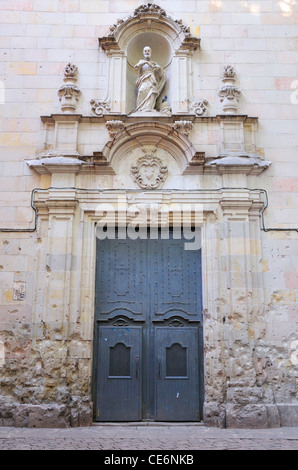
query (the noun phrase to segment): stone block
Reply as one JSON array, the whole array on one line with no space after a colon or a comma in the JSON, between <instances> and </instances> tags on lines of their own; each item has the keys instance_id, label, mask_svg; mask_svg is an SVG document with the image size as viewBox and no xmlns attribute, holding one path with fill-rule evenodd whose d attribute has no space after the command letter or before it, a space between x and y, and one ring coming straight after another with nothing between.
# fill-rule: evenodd
<instances>
[{"instance_id":1,"label":"stone block","mask_svg":"<svg viewBox=\"0 0 298 470\"><path fill-rule=\"evenodd\" d=\"M28 428L66 428L68 425L66 414L66 405L50 404L52 405L28 405Z\"/></svg>"},{"instance_id":2,"label":"stone block","mask_svg":"<svg viewBox=\"0 0 298 470\"><path fill-rule=\"evenodd\" d=\"M209 402L211 403L206 403L204 404L203 415L203 420L204 422L207 426L224 428L225 426L226 415L225 410L225 406L216 402Z\"/></svg>"},{"instance_id":3,"label":"stone block","mask_svg":"<svg viewBox=\"0 0 298 470\"><path fill-rule=\"evenodd\" d=\"M228 404L226 407L226 422L228 428L250 428L259 429L268 427L268 422L267 409L265 405L250 404L245 406L233 405Z\"/></svg>"},{"instance_id":4,"label":"stone block","mask_svg":"<svg viewBox=\"0 0 298 470\"><path fill-rule=\"evenodd\" d=\"M268 405L266 404L268 420L268 428L277 428L281 426L279 410L278 411L278 406L274 404L270 405Z\"/></svg>"},{"instance_id":5,"label":"stone block","mask_svg":"<svg viewBox=\"0 0 298 470\"><path fill-rule=\"evenodd\" d=\"M244 406L258 402L262 402L263 393L263 389L260 387L238 388L240 387L231 387L227 389L227 401L231 403L240 404L238 405Z\"/></svg>"},{"instance_id":6,"label":"stone block","mask_svg":"<svg viewBox=\"0 0 298 470\"><path fill-rule=\"evenodd\" d=\"M14 413L15 408L13 404L5 397L0 397L0 426L15 426L15 422Z\"/></svg>"},{"instance_id":7,"label":"stone block","mask_svg":"<svg viewBox=\"0 0 298 470\"><path fill-rule=\"evenodd\" d=\"M36 74L37 66L36 62L11 62L9 65L7 72L10 74L15 75L34 75Z\"/></svg>"},{"instance_id":8,"label":"stone block","mask_svg":"<svg viewBox=\"0 0 298 470\"><path fill-rule=\"evenodd\" d=\"M85 403L81 397L75 397L74 400L76 404L70 411L70 425L73 427L81 427L90 426L93 421L93 404L86 400Z\"/></svg>"},{"instance_id":9,"label":"stone block","mask_svg":"<svg viewBox=\"0 0 298 470\"><path fill-rule=\"evenodd\" d=\"M83 26L78 25L74 30L74 37L77 38L81 38L94 37L95 35L95 26L90 25L88 26L83 25Z\"/></svg>"},{"instance_id":10,"label":"stone block","mask_svg":"<svg viewBox=\"0 0 298 470\"><path fill-rule=\"evenodd\" d=\"M9 0L4 0L1 4L1 8L4 10L16 10L27 11L31 11L33 10L33 6L34 0L16 0L13 2L12 2Z\"/></svg>"},{"instance_id":11,"label":"stone block","mask_svg":"<svg viewBox=\"0 0 298 470\"><path fill-rule=\"evenodd\" d=\"M83 12L93 13L98 12L108 12L109 10L109 3L113 3L112 2L108 2L101 0L81 0L80 5L80 11Z\"/></svg>"},{"instance_id":12,"label":"stone block","mask_svg":"<svg viewBox=\"0 0 298 470\"><path fill-rule=\"evenodd\" d=\"M78 12L80 9L80 0L59 0L59 11L68 12ZM74 24L73 22L72 24Z\"/></svg>"},{"instance_id":13,"label":"stone block","mask_svg":"<svg viewBox=\"0 0 298 470\"><path fill-rule=\"evenodd\" d=\"M29 415L29 410L27 405L20 405L16 407L15 416L15 427L20 427L20 428L24 427L28 427Z\"/></svg>"},{"instance_id":14,"label":"stone block","mask_svg":"<svg viewBox=\"0 0 298 470\"><path fill-rule=\"evenodd\" d=\"M277 405L280 417L280 422L282 427L294 427L298 426L298 404L279 404Z\"/></svg>"}]
</instances>

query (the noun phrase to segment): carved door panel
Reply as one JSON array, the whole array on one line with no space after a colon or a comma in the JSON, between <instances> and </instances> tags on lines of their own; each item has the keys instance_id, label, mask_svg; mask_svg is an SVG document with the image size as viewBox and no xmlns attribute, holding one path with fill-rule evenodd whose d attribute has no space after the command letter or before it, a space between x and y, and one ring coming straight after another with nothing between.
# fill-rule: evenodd
<instances>
[{"instance_id":1,"label":"carved door panel","mask_svg":"<svg viewBox=\"0 0 298 470\"><path fill-rule=\"evenodd\" d=\"M156 420L161 421L199 421L199 405L198 344L198 328L194 327L156 327L155 347L156 355Z\"/></svg>"},{"instance_id":2,"label":"carved door panel","mask_svg":"<svg viewBox=\"0 0 298 470\"><path fill-rule=\"evenodd\" d=\"M202 354L201 315L201 283L200 252L185 250L183 239L174 240L171 233L170 239L144 240L98 240L96 286L95 385L96 421L115 421L160 420L179 421L198 420L202 404L201 358ZM175 369L180 363L181 369Z\"/></svg>"},{"instance_id":3,"label":"carved door panel","mask_svg":"<svg viewBox=\"0 0 298 470\"><path fill-rule=\"evenodd\" d=\"M107 239L98 241L97 263L96 308L97 320L104 321L119 315L127 317L135 321L139 320L143 320L143 299L144 295L143 284L145 274L144 271L144 244L145 240L131 240L127 238L123 240L113 240Z\"/></svg>"},{"instance_id":4,"label":"carved door panel","mask_svg":"<svg viewBox=\"0 0 298 470\"><path fill-rule=\"evenodd\" d=\"M141 350L141 327L131 326L129 328L125 327L109 326L99 326L98 336L99 352L98 363L99 373L97 383L97 414L96 418L101 421L136 421L141 420L141 377L140 362L142 361Z\"/></svg>"},{"instance_id":5,"label":"carved door panel","mask_svg":"<svg viewBox=\"0 0 298 470\"><path fill-rule=\"evenodd\" d=\"M200 251L185 250L185 239L172 239L173 235L171 231L169 239L150 240L148 243L148 260L154 281L154 286L152 285L151 292L153 308L152 311L153 321L160 321L175 316L179 316L189 321L200 321L202 308L201 299L201 264Z\"/></svg>"}]
</instances>

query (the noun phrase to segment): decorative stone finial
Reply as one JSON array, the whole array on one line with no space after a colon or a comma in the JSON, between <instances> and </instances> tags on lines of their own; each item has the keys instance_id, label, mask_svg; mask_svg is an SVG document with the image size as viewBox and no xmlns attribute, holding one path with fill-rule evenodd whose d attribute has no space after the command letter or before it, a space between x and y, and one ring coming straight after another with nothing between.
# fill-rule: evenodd
<instances>
[{"instance_id":1,"label":"decorative stone finial","mask_svg":"<svg viewBox=\"0 0 298 470\"><path fill-rule=\"evenodd\" d=\"M61 110L66 113L70 113L75 111L77 107L77 103L81 92L79 88L74 84L77 80L78 73L78 69L76 65L68 62L64 69L64 79L65 84L58 90L59 101L61 102Z\"/></svg>"},{"instance_id":2,"label":"decorative stone finial","mask_svg":"<svg viewBox=\"0 0 298 470\"><path fill-rule=\"evenodd\" d=\"M72 78L77 79L78 73L78 68L75 64L69 63L65 66L64 71L64 76L65 76L64 80L70 78Z\"/></svg>"},{"instance_id":3,"label":"decorative stone finial","mask_svg":"<svg viewBox=\"0 0 298 470\"><path fill-rule=\"evenodd\" d=\"M235 81L235 69L230 65L226 65L223 70L222 79L223 85L218 92L218 95L222 104L222 109L225 114L236 114L238 108L238 104L239 98L241 94L241 90L234 85Z\"/></svg>"},{"instance_id":4,"label":"decorative stone finial","mask_svg":"<svg viewBox=\"0 0 298 470\"><path fill-rule=\"evenodd\" d=\"M230 65L225 65L227 66L224 66L223 74L223 78L233 78L235 75L235 71L234 67Z\"/></svg>"}]
</instances>

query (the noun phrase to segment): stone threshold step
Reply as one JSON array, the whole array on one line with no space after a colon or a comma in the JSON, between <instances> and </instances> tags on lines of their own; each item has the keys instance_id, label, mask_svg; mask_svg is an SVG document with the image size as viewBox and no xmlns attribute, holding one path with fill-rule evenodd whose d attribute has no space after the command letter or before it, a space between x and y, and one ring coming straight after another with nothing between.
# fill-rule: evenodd
<instances>
[{"instance_id":1,"label":"stone threshold step","mask_svg":"<svg viewBox=\"0 0 298 470\"><path fill-rule=\"evenodd\" d=\"M171 426L175 427L180 426L195 426L206 427L205 423L201 422L170 422L148 421L140 421L138 422L94 422L93 421L92 426L168 426L166 427Z\"/></svg>"}]
</instances>

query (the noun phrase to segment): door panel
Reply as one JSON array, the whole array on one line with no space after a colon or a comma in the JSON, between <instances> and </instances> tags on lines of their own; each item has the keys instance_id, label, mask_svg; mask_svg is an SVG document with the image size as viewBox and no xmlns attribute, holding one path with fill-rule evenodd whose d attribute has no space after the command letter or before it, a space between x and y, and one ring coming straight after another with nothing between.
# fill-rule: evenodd
<instances>
[{"instance_id":1,"label":"door panel","mask_svg":"<svg viewBox=\"0 0 298 470\"><path fill-rule=\"evenodd\" d=\"M152 240L148 242L149 261L148 261L154 282L151 293L153 296L153 317L158 318L168 317L177 314L189 319L190 320L196 320L200 319L201 311L201 297L200 293L201 279L200 252L185 250L185 239L176 239L161 240Z\"/></svg>"},{"instance_id":2,"label":"door panel","mask_svg":"<svg viewBox=\"0 0 298 470\"><path fill-rule=\"evenodd\" d=\"M199 391L198 368L198 331L197 327L187 327L157 327L155 339L156 353L156 420L167 421L197 421L199 418Z\"/></svg>"},{"instance_id":3,"label":"door panel","mask_svg":"<svg viewBox=\"0 0 298 470\"><path fill-rule=\"evenodd\" d=\"M143 282L144 274L143 270L144 258L143 252L144 244L137 241L127 239L123 240L112 240L106 239L98 241L97 262L97 279L96 302L97 306L96 310L98 319L104 317L109 318L116 315L124 315L140 319L143 311Z\"/></svg>"},{"instance_id":4,"label":"door panel","mask_svg":"<svg viewBox=\"0 0 298 470\"><path fill-rule=\"evenodd\" d=\"M141 419L141 375L140 362L142 361L141 350L141 327L132 326L130 327L99 326L99 333L98 337L99 345L99 366L97 386L97 419L101 421L128 421L133 420L137 421Z\"/></svg>"},{"instance_id":5,"label":"door panel","mask_svg":"<svg viewBox=\"0 0 298 470\"><path fill-rule=\"evenodd\" d=\"M202 375L200 358L202 354L201 311L201 267L200 251L184 250L185 239L173 239L170 232L170 239L98 240L97 253L96 286L96 334L95 341L97 348L95 357L96 371L95 401L96 405L96 421L136 421L141 420L186 421L195 421L199 419L199 411L202 407Z\"/></svg>"}]
</instances>

